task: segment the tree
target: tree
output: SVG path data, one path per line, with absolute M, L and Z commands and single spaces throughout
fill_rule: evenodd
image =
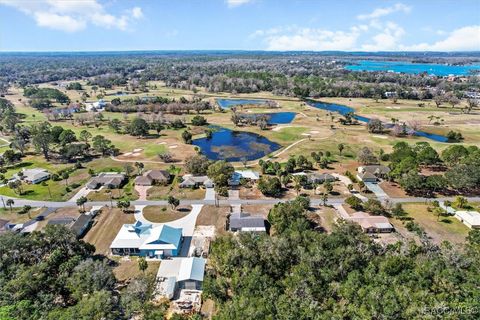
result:
M 80 196 L 82 197 L 79 197 L 76 201 L 77 206 L 81 206 L 82 207 L 82 211 L 85 212 L 85 203 L 87 203 L 88 199 L 84 196 Z
M 457 164 L 470 153 L 468 151 L 465 147 L 461 145 L 452 145 L 443 150 L 442 155 L 442 159 L 448 164 L 452 166 Z
M 371 119 L 367 124 L 367 128 L 370 133 L 383 133 L 384 127 L 383 128 L 383 123 L 378 119 Z
M 457 196 L 454 201 L 453 204 L 453 206 L 458 207 L 456 208 L 464 209 L 468 207 L 468 200 L 464 197 L 460 196 Z
M 337 145 L 338 151 L 339 149 L 339 154 L 342 155 L 342 151 L 343 151 L 345 147 L 343 143 L 341 143 Z
M 345 203 L 346 203 L 353 209 L 358 211 L 363 209 L 363 204 L 361 200 L 357 197 L 355 196 L 351 196 L 346 199 L 345 198 Z
M 66 171 L 62 172 L 62 176 L 61 174 L 63 180 L 65 180 L 65 184 L 67 188 L 68 186 L 69 173 Z
M 186 130 L 182 132 L 182 138 L 185 144 L 191 144 L 192 142 L 192 134 L 187 130 Z
M 170 195 L 169 195 L 167 199 L 168 204 L 172 206 L 173 209 L 176 209 L 180 203 L 180 200 Z
M 40 132 L 38 133 L 33 135 L 33 137 L 32 142 L 37 151 L 41 151 L 42 152 L 45 159 L 45 160 L 49 161 L 50 146 L 52 141 L 51 135 L 47 132 Z
M 113 155 L 117 152 L 111 141 L 100 135 L 98 135 L 93 138 L 93 149 L 98 152 L 99 152 L 104 156 L 109 155 Z
M 123 166 L 124 171 L 127 177 L 130 177 L 134 171 L 134 170 L 133 166 L 129 163 L 125 163 Z
M 127 131 L 128 133 L 133 136 L 140 136 L 144 137 L 148 135 L 150 127 L 146 121 L 146 120 L 136 117 L 138 118 L 133 119 L 129 125 L 128 124 Z
M 130 206 L 130 201 L 127 199 L 122 199 L 117 201 L 117 207 L 121 209 L 124 213 L 127 212 Z
M 407 214 L 403 208 L 402 204 L 400 203 L 396 203 L 394 207 L 391 211 L 392 215 L 395 217 L 402 217 L 406 215 L 408 215 Z
M 296 191 L 297 195 L 297 197 L 302 188 L 302 185 L 305 179 L 303 175 L 294 175 L 293 177 L 294 187 L 295 191 Z
M 135 166 L 137 169 L 138 176 L 139 175 L 141 175 L 143 171 L 144 168 L 144 164 L 141 162 L 135 162 Z
M 378 159 L 368 147 L 364 147 L 358 152 L 357 157 L 358 161 L 363 164 L 374 164 L 378 162 Z
M 371 199 L 369 199 L 363 204 L 364 210 L 374 215 L 382 215 L 386 213 L 385 208 L 384 208 L 379 200 Z
M 185 159 L 185 167 L 186 171 L 194 175 L 206 175 L 207 173 L 208 168 L 211 163 L 212 162 L 208 160 L 208 158 L 203 155 L 195 155 L 189 157 Z
M 206 121 L 205 117 L 198 115 L 197 115 L 193 117 L 191 121 L 192 125 L 197 126 L 203 126 L 208 124 L 207 119 Z
M 223 160 L 221 161 L 217 161 L 209 165 L 207 172 L 208 177 L 213 181 L 215 185 L 215 189 L 223 187 L 228 187 L 228 182 L 234 172 L 233 166 L 229 163 Z
M 146 271 L 148 267 L 148 263 L 144 257 L 140 257 L 138 260 L 138 266 L 140 271 L 144 273 L 146 272 L 144 271 Z
M 328 193 L 324 192 L 322 195 L 322 198 L 323 206 L 326 206 L 328 201 Z
M 282 186 L 280 181 L 278 177 L 268 177 L 264 176 L 259 179 L 257 186 L 258 184 L 258 188 L 265 196 L 274 197 L 280 197 L 282 194 Z
M 122 125 L 121 121 L 119 119 L 113 118 L 115 119 L 111 119 L 108 124 L 110 128 L 112 128 L 113 129 L 115 133 L 119 133 L 121 131 Z
M 6 205 L 9 206 L 10 210 L 11 213 L 13 209 L 12 208 L 12 207 L 14 204 L 15 203 L 13 199 L 7 199 L 6 201 Z
M 88 131 L 86 130 L 82 130 L 79 135 L 79 139 L 85 143 L 86 144 L 88 144 L 90 139 L 92 138 L 92 134 Z
M 77 139 L 75 133 L 70 129 L 66 129 L 68 130 L 63 130 L 58 139 L 60 144 L 64 146 L 73 142 L 77 141 Z

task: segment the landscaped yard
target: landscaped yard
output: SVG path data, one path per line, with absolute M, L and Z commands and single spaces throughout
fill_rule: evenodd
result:
M 118 265 L 114 267 L 113 271 L 116 277 L 120 281 L 125 281 L 139 276 L 143 274 L 147 275 L 156 276 L 158 269 L 160 265 L 160 261 L 147 261 L 149 267 L 143 272 L 139 270 L 138 263 L 138 257 L 133 256 L 129 257 L 114 257 L 113 259 Z
M 147 191 L 147 200 L 167 200 L 168 196 L 172 196 L 179 199 L 189 199 L 194 200 L 203 199 L 205 195 L 205 190 L 200 188 L 195 189 L 189 188 L 180 188 L 176 185 L 174 186 L 169 185 L 165 186 L 154 186 Z
M 191 206 L 180 206 L 174 209 L 170 206 L 148 206 L 143 209 L 143 216 L 148 220 L 155 223 L 163 223 L 173 221 L 181 218 L 187 215 L 191 210 Z

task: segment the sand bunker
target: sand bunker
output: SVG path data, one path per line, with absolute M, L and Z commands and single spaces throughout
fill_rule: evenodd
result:
M 142 151 L 144 149 L 139 148 L 138 149 L 134 149 L 133 152 L 134 153 L 138 153 Z
M 178 147 L 178 145 L 173 145 L 168 147 L 171 149 L 174 149 Z
M 387 136 L 375 135 L 372 137 L 383 139 L 388 139 L 388 137 Z

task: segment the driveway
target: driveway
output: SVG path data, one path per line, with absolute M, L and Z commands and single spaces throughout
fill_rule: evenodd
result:
M 68 201 L 71 202 L 75 202 L 80 198 L 83 196 L 85 197 L 89 194 L 91 190 L 86 188 L 87 187 L 83 187 Z
M 204 200 L 215 200 L 215 192 L 214 188 L 206 188 L 206 191 Z
M 365 182 L 365 186 L 372 192 L 373 192 L 378 199 L 383 199 L 390 198 L 378 184 L 369 182 Z
M 231 200 L 238 200 L 240 199 L 239 194 L 239 190 L 228 190 L 228 199 Z
M 339 215 L 340 215 L 340 217 L 344 219 L 348 219 L 350 216 L 347 212 L 343 207 L 341 204 L 337 204 L 339 205 L 334 205 L 334 207 Z
M 147 191 L 152 187 L 150 186 L 139 186 L 135 185 L 135 189 L 139 195 L 138 201 L 139 200 L 147 200 Z

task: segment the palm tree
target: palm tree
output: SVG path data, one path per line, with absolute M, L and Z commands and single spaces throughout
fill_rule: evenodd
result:
M 324 206 L 326 206 L 326 204 L 328 200 L 328 195 L 327 193 L 323 193 L 322 197 L 323 205 Z
M 14 203 L 14 200 L 12 199 L 8 199 L 7 198 L 6 203 L 10 208 L 10 212 L 12 212 L 12 207 Z
M 343 146 L 345 145 L 341 143 L 339 144 L 338 144 L 337 148 L 338 148 L 340 155 L 342 155 L 342 151 L 343 151 L 345 146 Z

